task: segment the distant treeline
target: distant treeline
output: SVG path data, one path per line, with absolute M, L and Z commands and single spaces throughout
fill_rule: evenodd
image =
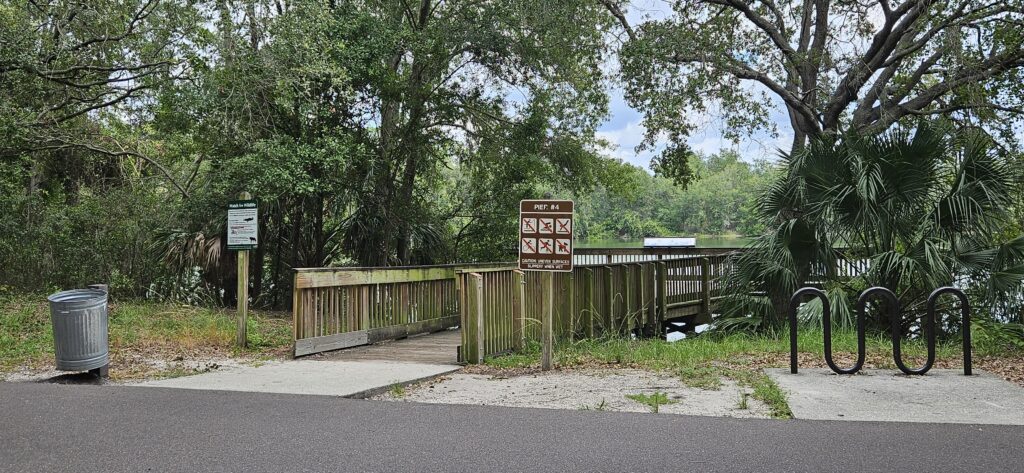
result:
M 584 241 L 638 240 L 644 237 L 698 235 L 737 235 L 750 236 L 760 234 L 764 228 L 755 211 L 756 200 L 774 174 L 774 167 L 767 161 L 744 162 L 735 151 L 722 151 L 721 153 L 704 156 L 692 155 L 688 161 L 696 179 L 684 188 L 666 177 L 653 176 L 636 168 L 629 178 L 633 180 L 628 192 L 611 192 L 603 187 L 580 197 L 578 205 L 578 238 Z

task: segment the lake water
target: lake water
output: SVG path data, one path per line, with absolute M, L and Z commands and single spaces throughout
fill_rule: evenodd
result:
M 736 236 L 697 236 L 697 248 L 722 248 L 743 247 L 752 241 L 752 238 Z M 639 248 L 643 247 L 643 240 L 637 240 L 625 241 L 621 240 L 597 240 L 599 241 L 576 242 L 576 247 L 581 248 Z

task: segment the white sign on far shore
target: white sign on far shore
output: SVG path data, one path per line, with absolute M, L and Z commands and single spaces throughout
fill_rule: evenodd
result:
M 696 238 L 684 238 L 678 237 L 676 238 L 644 238 L 643 247 L 696 247 Z

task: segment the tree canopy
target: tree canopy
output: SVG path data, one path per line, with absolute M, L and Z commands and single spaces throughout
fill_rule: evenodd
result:
M 737 139 L 760 130 L 779 132 L 772 114 L 779 108 L 788 118 L 794 152 L 819 135 L 849 132 L 872 134 L 883 132 L 898 123 L 941 115 L 965 126 L 983 127 L 1006 143 L 1016 141 L 1015 129 L 1024 113 L 1024 28 L 1024 3 L 1019 1 L 929 0 L 836 1 L 832 0 L 686 0 L 671 2 L 671 15 L 631 24 L 627 17 L 631 2 L 601 1 L 618 19 L 626 35 L 621 55 L 621 71 L 629 103 L 644 113 L 648 144 L 664 135 L 675 147 L 683 146 L 701 114 L 720 116 L 728 135 Z

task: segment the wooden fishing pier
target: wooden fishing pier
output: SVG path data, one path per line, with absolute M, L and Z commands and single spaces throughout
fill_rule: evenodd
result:
M 545 300 L 553 301 L 553 338 L 572 340 L 613 334 L 658 337 L 673 331 L 691 330 L 698 324 L 710 322 L 721 290 L 721 278 L 735 249 L 657 248 L 630 248 L 622 249 L 578 249 L 574 271 L 553 274 L 551 284 L 542 283 L 543 273 L 520 271 L 511 263 L 375 268 L 324 268 L 296 269 L 293 295 L 294 357 L 460 328 L 461 338 L 457 360 L 468 363 L 479 363 L 487 356 L 522 348 L 527 340 L 539 340 Z M 386 359 L 386 352 L 367 355 Z

